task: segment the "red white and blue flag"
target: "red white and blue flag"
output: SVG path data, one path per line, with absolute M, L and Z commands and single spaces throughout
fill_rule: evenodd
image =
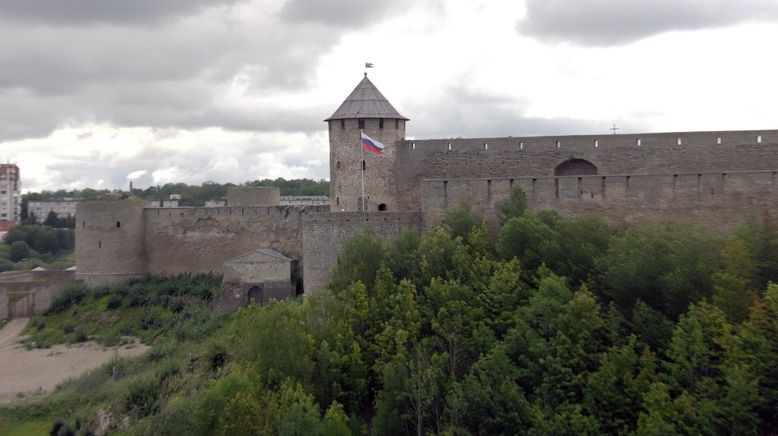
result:
M 377 154 L 383 154 L 384 145 L 378 141 L 374 140 L 368 136 L 363 132 L 361 132 L 361 144 L 363 149 L 370 152 Z

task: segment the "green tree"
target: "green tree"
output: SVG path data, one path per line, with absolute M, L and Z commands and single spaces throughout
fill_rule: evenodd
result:
M 457 420 L 474 434 L 512 434 L 526 432 L 532 424 L 532 417 L 530 405 L 517 384 L 519 373 L 508 357 L 503 346 L 498 344 L 489 353 L 482 356 L 473 366 L 470 372 L 451 392 L 447 400 L 450 409 L 458 415 Z
M 332 271 L 329 285 L 329 289 L 341 289 L 352 283 L 359 281 L 368 288 L 372 288 L 376 273 L 380 268 L 386 256 L 386 248 L 383 240 L 370 230 L 366 230 L 356 234 L 345 243 L 340 253 L 336 264 Z
M 305 392 L 299 384 L 295 384 L 287 382 L 283 385 L 280 396 L 278 419 L 276 427 L 276 434 L 295 436 L 321 435 L 323 431 L 319 407 L 315 403 L 313 397 Z
M 348 426 L 349 420 L 344 411 L 343 406 L 336 402 L 333 402 L 327 410 L 322 421 L 322 436 L 350 436 L 352 433 Z
M 623 236 L 613 238 L 605 255 L 598 261 L 600 272 L 599 280 L 603 285 L 603 293 L 623 308 L 631 308 L 637 300 L 641 300 L 653 308 L 674 319 L 684 313 L 689 304 L 708 296 L 712 288 L 711 277 L 715 264 L 718 242 L 712 235 L 700 228 L 676 224 L 644 226 L 628 230 Z
M 508 198 L 498 203 L 497 208 L 497 214 L 500 225 L 503 225 L 512 218 L 521 216 L 527 208 L 527 198 L 525 192 L 518 186 L 513 187 Z
M 443 223 L 449 230 L 452 237 L 459 237 L 466 238 L 473 228 L 479 226 L 480 222 L 470 210 L 469 206 L 462 201 L 458 206 L 447 211 L 444 216 Z
M 29 247 L 26 242 L 17 240 L 11 244 L 10 249 L 9 259 L 13 262 L 19 262 L 29 257 L 31 252 Z
M 713 274 L 713 302 L 727 317 L 730 322 L 737 323 L 744 321 L 748 316 L 748 311 L 755 296 L 749 285 L 754 274 L 754 264 L 745 242 L 736 238 L 730 238 L 721 252 L 721 269 Z

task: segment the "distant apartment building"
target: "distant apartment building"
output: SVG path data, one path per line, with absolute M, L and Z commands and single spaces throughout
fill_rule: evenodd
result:
M 21 217 L 21 184 L 19 167 L 15 164 L 0 164 L 0 231 L 5 231 L 20 221 Z
M 77 200 L 72 198 L 58 198 L 60 199 L 55 199 L 36 201 L 28 200 L 27 212 L 28 216 L 34 216 L 37 223 L 42 224 L 47 218 L 51 212 L 55 212 L 58 218 L 70 218 L 75 217 Z

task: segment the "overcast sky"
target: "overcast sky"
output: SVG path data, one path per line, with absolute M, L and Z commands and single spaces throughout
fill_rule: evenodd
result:
M 410 118 L 406 135 L 418 138 L 542 135 L 578 133 L 606 134 L 614 122 L 622 133 L 637 132 L 778 128 L 775 103 L 778 99 L 778 0 L 59 0 L 0 0 L 0 160 L 19 163 L 25 190 L 124 187 L 131 178 L 138 187 L 175 182 L 198 183 L 210 181 L 239 183 L 259 178 L 328 178 L 326 123 L 321 121 L 333 112 L 361 79 L 364 62 L 374 62 L 371 79 L 402 114 Z

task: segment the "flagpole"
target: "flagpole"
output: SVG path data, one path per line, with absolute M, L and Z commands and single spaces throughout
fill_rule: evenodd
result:
M 365 169 L 364 152 L 364 148 L 362 145 L 362 140 L 361 136 L 363 132 L 360 128 L 360 141 L 359 145 L 361 152 L 361 160 L 360 164 L 361 178 L 361 197 L 362 195 L 361 201 L 362 211 L 366 213 L 366 205 L 364 185 L 364 173 Z

